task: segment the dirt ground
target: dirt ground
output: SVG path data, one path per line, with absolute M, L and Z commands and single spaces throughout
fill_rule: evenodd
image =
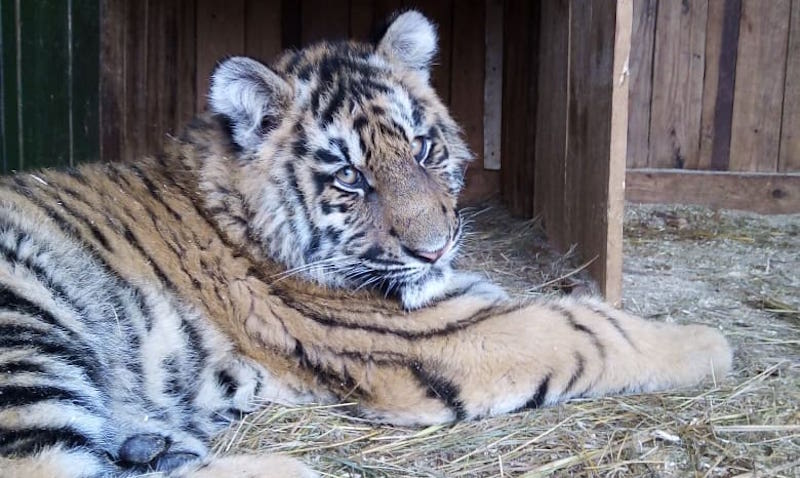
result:
M 217 441 L 217 452 L 244 451 L 281 452 L 300 457 L 325 476 L 366 477 L 412 476 L 417 477 L 552 476 L 723 477 L 800 476 L 800 215 L 770 217 L 693 207 L 628 205 L 625 220 L 624 309 L 655 320 L 702 323 L 720 328 L 736 348 L 734 371 L 729 377 L 688 390 L 590 400 L 577 400 L 560 406 L 467 423 L 418 429 L 373 425 L 347 415 L 342 407 L 287 407 L 272 404 L 235 425 Z M 575 254 L 560 255 L 549 249 L 536 220 L 513 220 L 497 205 L 470 210 L 472 226 L 460 267 L 481 270 L 520 296 L 562 293 L 585 293 L 593 288 Z

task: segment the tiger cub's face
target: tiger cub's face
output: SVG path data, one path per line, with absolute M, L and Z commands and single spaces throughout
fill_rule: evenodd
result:
M 270 255 L 291 269 L 323 284 L 350 287 L 374 287 L 399 296 L 408 308 L 421 306 L 442 287 L 450 274 L 450 264 L 460 242 L 462 223 L 455 207 L 469 153 L 456 125 L 429 84 L 429 66 L 436 52 L 436 28 L 422 15 L 411 10 L 395 18 L 377 45 L 350 43 L 321 43 L 299 51 L 285 53 L 271 69 L 249 58 L 235 57 L 222 62 L 213 74 L 210 96 L 211 110 L 227 119 L 233 142 L 240 148 L 235 163 L 240 189 L 251 211 L 251 226 Z

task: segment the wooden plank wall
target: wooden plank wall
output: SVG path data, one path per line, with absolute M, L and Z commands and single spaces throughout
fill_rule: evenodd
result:
M 800 173 L 800 55 L 800 0 L 686 0 L 682 2 L 663 0 L 634 1 L 634 24 L 632 44 L 627 167 L 633 170 L 644 169 L 647 175 L 631 172 L 637 183 L 658 174 L 657 169 L 694 170 L 733 173 L 764 173 L 762 187 L 774 182 L 768 174 Z M 698 193 L 671 197 L 675 202 L 695 197 L 699 203 L 709 204 L 704 188 L 707 181 L 734 186 L 732 179 L 709 179 L 710 175 L 687 175 L 688 189 Z M 800 213 L 800 194 L 789 196 L 777 194 L 758 197 L 758 210 L 791 211 L 791 202 Z M 648 201 L 646 189 L 631 189 L 629 198 Z M 652 187 L 669 184 L 668 180 L 650 181 Z M 717 189 L 720 195 L 737 194 L 733 191 Z M 655 191 L 652 196 L 670 197 L 662 191 Z M 800 178 L 791 179 L 800 191 Z M 747 175 L 746 181 L 752 182 L 755 176 Z M 771 208 L 767 203 L 778 200 Z
M 99 10 L 96 0 L 56 0 L 28 1 L 0 0 L 0 123 L 0 173 L 53 165 L 72 165 L 77 162 L 95 160 L 99 158 L 98 141 L 99 133 L 97 87 Z

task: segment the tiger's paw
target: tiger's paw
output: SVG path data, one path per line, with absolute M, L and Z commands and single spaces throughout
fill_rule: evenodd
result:
M 456 271 L 448 268 L 442 270 L 440 275 L 416 284 L 407 285 L 401 290 L 400 297 L 402 303 L 407 310 L 414 310 L 454 296 L 463 295 L 474 297 L 479 297 L 488 301 L 497 301 L 506 300 L 510 297 L 504 289 L 488 280 L 481 275 L 476 273 Z
M 198 468 L 182 470 L 174 476 L 182 478 L 215 478 L 226 477 L 249 478 L 315 478 L 319 476 L 298 460 L 282 455 L 243 455 L 221 456 Z

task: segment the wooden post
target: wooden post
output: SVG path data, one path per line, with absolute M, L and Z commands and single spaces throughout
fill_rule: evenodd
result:
M 592 261 L 589 269 L 607 300 L 617 304 L 621 296 L 623 203 L 628 121 L 628 58 L 630 53 L 633 10 L 632 0 L 564 0 L 560 2 L 544 2 L 542 6 L 539 58 L 537 125 L 533 138 L 504 136 L 505 141 L 535 142 L 535 163 L 534 213 L 543 215 L 549 238 L 562 251 L 576 244 L 583 260 Z M 521 54 L 507 59 L 512 64 L 526 60 Z M 504 168 L 514 157 L 504 157 Z M 525 151 L 526 147 L 518 145 L 516 150 Z M 506 124 L 515 120 L 507 117 Z

